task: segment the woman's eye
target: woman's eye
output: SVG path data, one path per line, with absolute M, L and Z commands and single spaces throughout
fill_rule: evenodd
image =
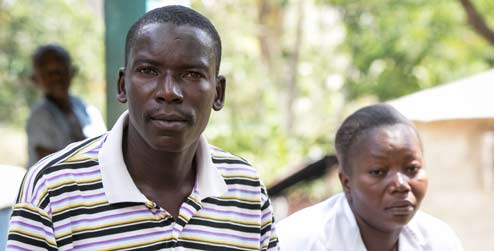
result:
M 406 167 L 406 169 L 405 169 L 408 174 L 415 174 L 419 171 L 420 167 L 418 166 L 413 165 L 411 166 Z
M 138 68 L 137 71 L 138 72 L 142 74 L 155 76 L 158 75 L 158 71 L 157 71 L 154 69 L 150 67 L 141 67 L 143 68 Z
M 369 171 L 369 174 L 372 176 L 379 177 L 385 175 L 386 171 L 385 173 L 385 170 L 379 169 L 376 169 Z

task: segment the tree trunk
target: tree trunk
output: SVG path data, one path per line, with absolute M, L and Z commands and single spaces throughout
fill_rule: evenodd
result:
M 485 39 L 486 39 L 489 44 L 494 45 L 494 31 L 488 27 L 485 21 L 481 15 L 470 0 L 459 0 L 463 7 L 466 13 L 468 18 L 468 22 L 474 29 L 477 33 Z
M 302 42 L 303 32 L 303 24 L 304 16 L 303 1 L 299 0 L 297 4 L 297 14 L 296 35 L 288 72 L 289 76 L 288 83 L 287 102 L 286 107 L 286 127 L 289 134 L 292 130 L 294 125 L 294 121 L 296 121 L 296 115 L 293 109 L 293 105 L 297 96 L 298 92 L 297 83 L 299 60 L 301 46 Z

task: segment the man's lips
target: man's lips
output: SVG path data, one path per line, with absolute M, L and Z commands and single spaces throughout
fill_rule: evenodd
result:
M 179 114 L 173 113 L 168 114 L 162 113 L 160 114 L 154 114 L 150 116 L 151 120 L 167 121 L 171 122 L 175 121 L 180 122 L 186 122 L 188 121 L 186 117 Z
M 189 122 L 189 121 L 186 116 L 180 115 L 182 114 L 172 113 L 157 113 L 149 116 L 151 122 L 156 126 L 162 129 L 172 130 L 175 129 L 180 129 L 186 126 Z

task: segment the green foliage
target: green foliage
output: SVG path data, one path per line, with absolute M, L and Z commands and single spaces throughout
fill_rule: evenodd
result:
M 307 158 L 316 158 L 331 150 L 331 136 L 337 120 L 339 90 L 326 85 L 328 78 L 342 68 L 335 62 L 327 60 L 328 57 L 337 57 L 334 46 L 328 43 L 318 35 L 326 36 L 322 13 L 307 18 L 308 22 L 303 24 L 308 30 L 300 51 L 297 90 L 297 94 L 294 104 L 295 124 L 292 130 L 285 128 L 287 85 L 290 74 L 289 62 L 294 54 L 294 48 L 296 17 L 296 1 L 267 1 L 271 6 L 271 12 L 266 19 L 266 24 L 259 21 L 259 5 L 254 1 L 215 1 L 209 6 L 206 1 L 196 1 L 193 7 L 211 18 L 220 33 L 223 43 L 223 56 L 221 72 L 227 79 L 226 107 L 221 111 L 213 114 L 212 120 L 206 132 L 212 143 L 247 159 L 260 171 L 266 183 L 285 174 L 288 166 L 296 167 Z M 261 38 L 264 34 L 269 36 L 271 58 L 267 56 L 261 45 Z M 311 33 L 321 27 L 318 34 Z
M 267 181 L 283 175 L 287 170 L 282 167 L 296 166 L 309 156 L 317 157 L 332 150 L 332 137 L 347 108 L 364 100 L 386 100 L 469 75 L 491 67 L 494 57 L 493 49 L 467 24 L 463 9 L 458 1 L 442 0 L 433 1 L 419 0 L 374 0 L 362 1 L 328 0 L 302 1 L 304 11 L 302 40 L 297 72 L 296 95 L 292 111 L 295 117 L 295 124 L 292 130 L 286 128 L 286 99 L 288 91 L 287 85 L 291 72 L 289 66 L 294 54 L 298 1 L 245 1 L 194 1 L 194 6 L 213 20 L 223 38 L 224 52 L 221 72 L 227 76 L 227 102 L 224 110 L 215 114 L 207 133 L 213 143 L 243 156 L 255 163 Z M 487 20 L 491 20 L 494 7 L 492 1 L 480 0 L 474 2 Z M 265 19 L 261 20 L 260 10 L 263 3 L 269 6 Z M 267 41 L 271 50 L 266 50 L 262 43 Z
M 377 95 L 381 101 L 397 97 L 481 71 L 493 66 L 494 49 L 468 26 L 465 14 L 459 1 L 443 0 L 430 1 L 422 0 L 405 1 L 401 0 L 373 0 L 359 1 L 330 0 L 318 2 L 323 5 L 331 4 L 338 8 L 343 15 L 343 19 L 347 33 L 343 47 L 350 55 L 352 62 L 346 74 L 346 88 L 350 99 L 356 98 L 367 95 Z M 486 20 L 490 21 L 494 12 L 494 5 L 492 1 L 473 1 L 482 12 Z M 490 25 L 494 27 L 491 21 Z
M 101 20 L 94 17 L 94 11 L 91 11 L 85 2 L 73 0 L 69 1 L 51 0 L 32 1 L 28 0 L 18 0 L 14 1 L 0 1 L 0 52 L 0 122 L 6 124 L 23 125 L 33 103 L 37 101 L 39 96 L 31 82 L 31 55 L 38 46 L 48 43 L 57 43 L 67 48 L 73 59 L 74 63 L 78 69 L 78 74 L 74 80 L 72 91 L 82 96 L 91 103 L 97 102 L 101 106 L 103 90 L 103 58 L 102 25 Z
M 220 32 L 224 47 L 221 73 L 227 77 L 226 107 L 220 112 L 214 114 L 206 132 L 212 143 L 247 158 L 259 169 L 267 183 L 288 171 L 284 167 L 297 165 L 308 158 L 317 158 L 333 150 L 332 139 L 337 126 L 350 106 L 352 110 L 356 103 L 375 99 L 386 100 L 472 74 L 493 66 L 494 50 L 468 25 L 462 8 L 458 1 L 444 0 L 369 0 L 363 1 L 329 0 L 301 0 L 196 0 L 192 6 L 211 19 Z M 80 73 L 75 79 L 73 91 L 90 102 L 100 104 L 104 96 L 102 20 L 87 5 L 88 1 L 66 0 L 43 0 L 39 1 L 19 0 L 0 1 L 0 122 L 22 126 L 32 105 L 38 98 L 30 80 L 30 56 L 37 46 L 50 42 L 57 42 L 68 48 Z M 490 0 L 475 0 L 474 2 L 491 27 L 494 10 L 494 2 Z M 296 47 L 299 12 L 303 13 L 300 46 Z M 293 103 L 288 106 L 289 86 L 296 79 Z M 293 126 L 288 125 L 289 112 L 292 116 Z

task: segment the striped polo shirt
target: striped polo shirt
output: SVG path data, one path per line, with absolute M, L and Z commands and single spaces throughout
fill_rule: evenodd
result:
M 196 156 L 197 170 L 196 181 L 192 192 L 182 204 L 177 221 L 165 210 L 146 198 L 137 188 L 126 168 L 122 153 L 122 134 L 128 119 L 127 113 L 124 113 L 109 132 L 99 137 L 71 144 L 64 149 L 43 159 L 27 172 L 22 184 L 10 223 L 9 238 L 7 245 L 7 250 L 226 250 L 278 250 L 278 242 L 275 231 L 272 209 L 265 189 L 255 169 L 243 159 L 207 144 L 206 138 L 201 137 Z

